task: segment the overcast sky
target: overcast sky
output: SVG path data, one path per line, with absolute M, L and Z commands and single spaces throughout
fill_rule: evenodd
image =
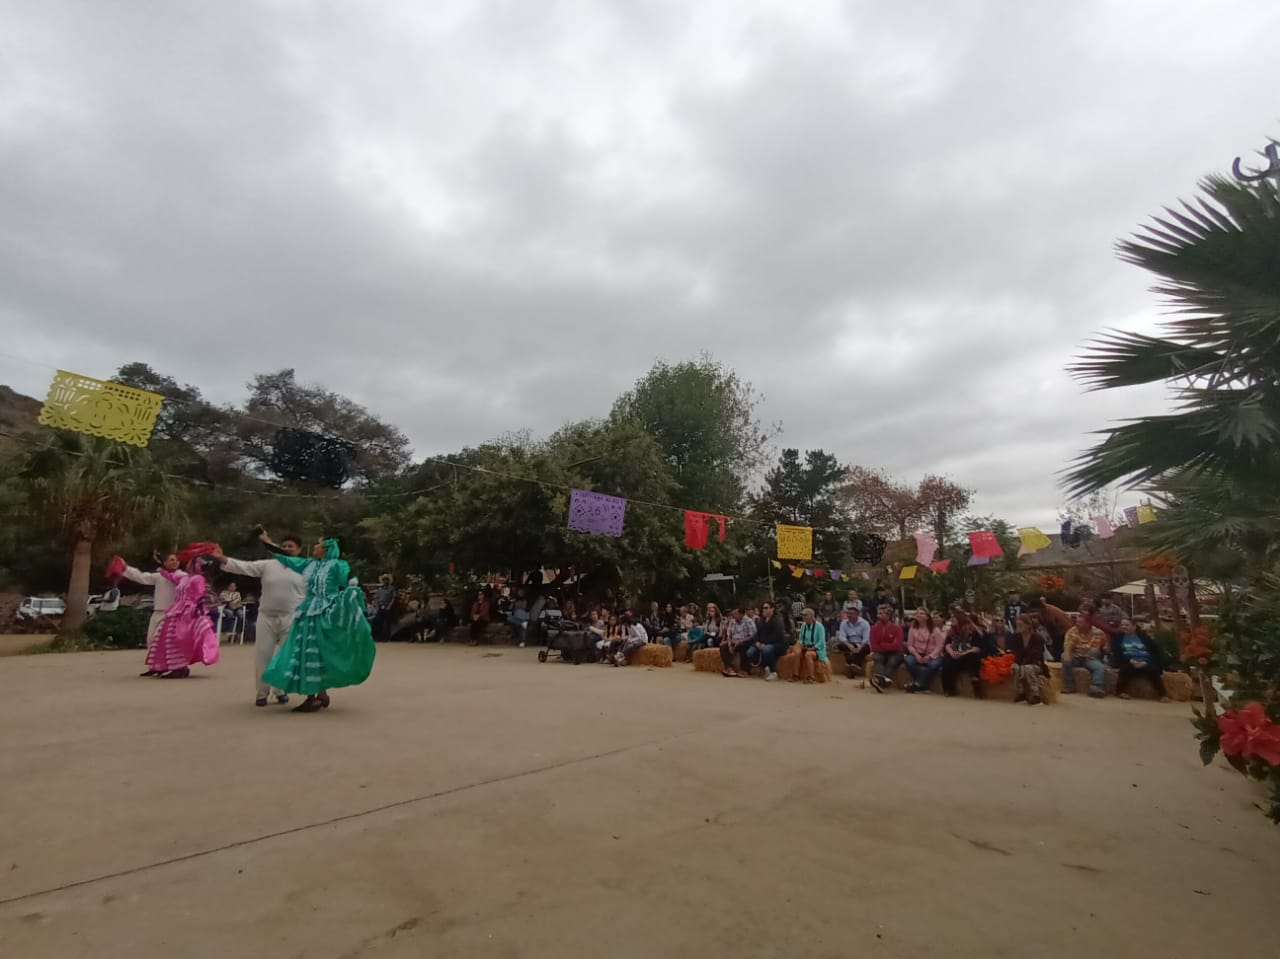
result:
M 1092 334 L 1107 327 L 1151 328 L 1161 311 L 1144 275 L 1114 258 L 1115 239 L 1279 131 L 1280 5 L 1273 0 L 1050 2 L 532 2 L 129 2 L 7 0 L 0 4 L 0 350 L 99 377 L 134 359 L 200 387 L 212 400 L 238 400 L 253 372 L 292 366 L 402 427 L 420 452 L 445 452 L 520 428 L 543 434 L 570 420 L 599 415 L 654 362 L 712 352 L 764 392 L 763 418 L 783 424 L 782 444 L 824 449 L 909 479 L 940 471 L 978 490 L 977 507 L 1021 523 L 1051 523 L 1061 499 L 1055 474 L 1106 421 L 1160 408 L 1161 392 L 1084 396 L 1062 367 Z M 42 396 L 50 374 L 0 357 L 0 382 Z

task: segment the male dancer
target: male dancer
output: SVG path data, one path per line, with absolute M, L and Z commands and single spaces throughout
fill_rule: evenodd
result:
M 222 568 L 238 576 L 249 576 L 261 579 L 261 591 L 255 641 L 255 705 L 264 708 L 273 692 L 277 704 L 287 704 L 288 695 L 263 683 L 262 676 L 279 646 L 287 638 L 296 611 L 306 597 L 306 588 L 303 576 L 273 558 L 256 561 L 244 561 L 226 557 L 220 549 L 213 555 Z M 294 535 L 285 535 L 278 545 L 272 542 L 266 531 L 259 528 L 259 538 L 271 551 L 297 557 L 303 549 L 300 538 Z
M 149 656 L 155 643 L 156 637 L 166 612 L 174 601 L 177 586 L 158 571 L 145 573 L 134 567 L 126 565 L 123 576 L 133 582 L 154 587 L 154 606 L 147 630 L 147 651 Z M 181 564 L 176 553 L 169 553 L 161 564 L 165 570 L 175 574 L 181 578 L 185 578 L 187 574 L 179 568 Z M 159 671 L 150 668 L 138 675 L 145 677 L 159 675 Z M 159 562 L 158 554 L 154 557 Z

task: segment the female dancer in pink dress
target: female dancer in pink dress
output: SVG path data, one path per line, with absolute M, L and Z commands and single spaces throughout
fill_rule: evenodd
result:
M 199 557 L 217 550 L 216 545 L 203 543 L 190 545 L 178 554 L 180 561 L 188 567 L 188 576 L 162 569 L 159 573 L 175 585 L 175 598 L 166 612 L 146 660 L 147 667 L 165 679 L 187 678 L 190 674 L 190 664 L 214 665 L 219 659 L 218 640 L 206 607 L 206 581 L 201 572 Z

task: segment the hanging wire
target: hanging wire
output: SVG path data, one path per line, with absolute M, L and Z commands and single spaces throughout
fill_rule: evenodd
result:
M 422 463 L 432 463 L 453 468 L 455 486 L 459 469 L 519 482 L 529 483 L 552 489 L 571 492 L 576 487 L 535 477 L 466 464 L 440 456 L 424 455 Z M 251 490 L 209 482 L 177 474 L 161 473 L 164 477 L 212 489 L 250 494 L 305 499 L 327 499 L 327 495 L 261 490 Z M 213 407 L 223 413 L 250 422 L 260 423 L 278 430 L 284 428 L 283 424 L 227 407 Z M 628 503 L 682 514 L 689 510 L 684 507 L 626 497 Z M 381 492 L 377 495 L 393 498 L 419 496 L 437 489 L 446 483 L 429 487 L 399 491 Z M 58 367 L 0 350 L 0 356 L 34 367 L 57 371 Z M 744 517 L 730 517 L 731 522 L 771 529 L 775 526 L 775 522 L 756 520 Z M 827 527 L 810 527 L 816 532 L 849 536 L 850 530 Z M 164 402 L 184 407 L 209 406 L 166 396 Z M 357 446 L 360 445 L 336 432 L 332 437 Z M 19 435 L 0 431 L 0 435 L 15 437 Z

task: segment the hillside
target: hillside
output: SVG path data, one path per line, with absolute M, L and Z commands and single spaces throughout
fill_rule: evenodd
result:
M 0 447 L 10 446 L 14 442 L 13 435 L 33 431 L 39 428 L 38 418 L 42 404 L 39 400 L 17 393 L 8 386 L 0 385 Z

